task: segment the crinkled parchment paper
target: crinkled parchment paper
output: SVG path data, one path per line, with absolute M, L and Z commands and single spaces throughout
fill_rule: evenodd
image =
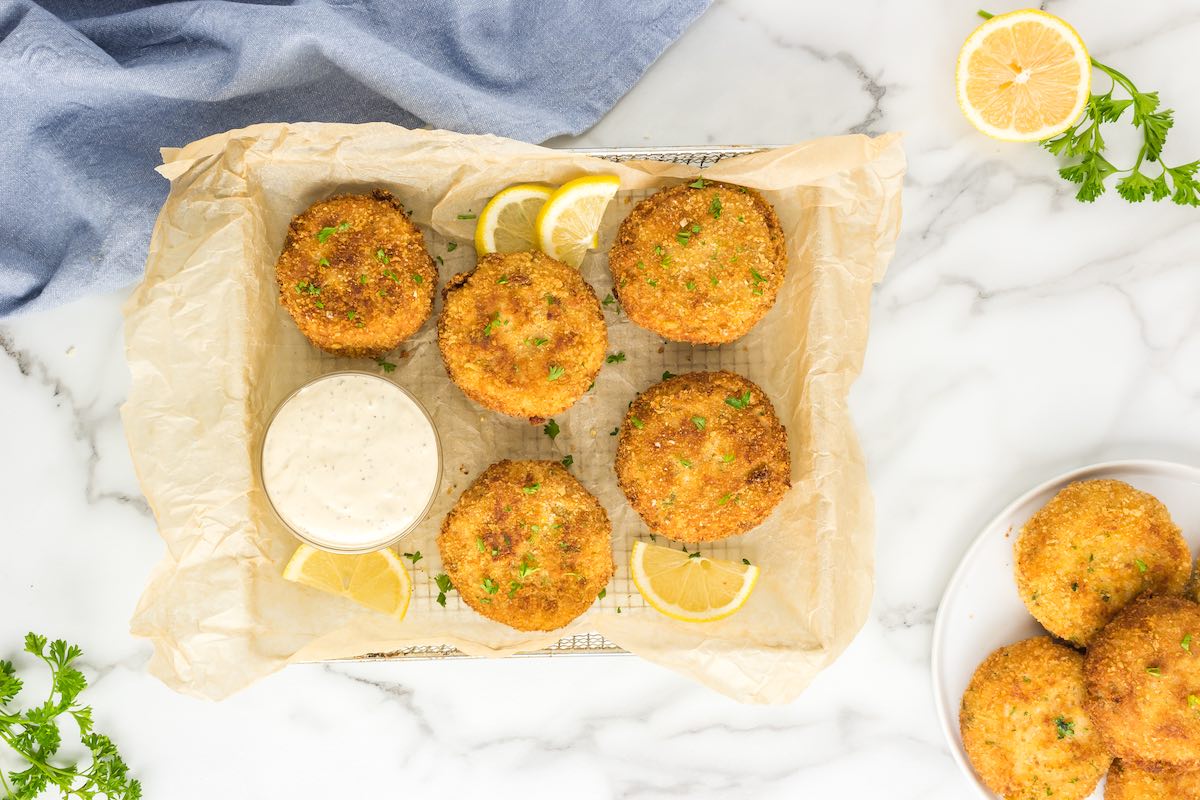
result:
M 280 572 L 298 543 L 273 519 L 258 480 L 257 453 L 264 423 L 277 403 L 301 383 L 327 371 L 349 368 L 380 370 L 373 362 L 331 358 L 307 344 L 278 302 L 274 268 L 291 217 L 329 194 L 386 188 L 403 201 L 442 264 L 441 279 L 473 267 L 473 220 L 462 220 L 508 184 L 531 181 L 558 184 L 587 173 L 617 173 L 623 188 L 606 215 L 599 247 L 582 266 L 601 299 L 611 288 L 604 253 L 632 204 L 661 186 L 695 178 L 695 168 L 654 162 L 612 162 L 492 137 L 409 130 L 386 124 L 263 124 L 165 151 L 161 172 L 173 184 L 151 240 L 145 279 L 126 307 L 126 339 L 133 386 L 122 414 L 137 471 L 168 548 L 132 619 L 132 631 L 154 642 L 151 672 L 177 690 L 214 698 L 227 696 L 290 662 L 385 652 L 416 644 L 449 643 L 470 654 L 496 656 L 543 647 L 570 633 L 597 631 L 621 646 L 745 702 L 789 702 L 847 646 L 867 615 L 873 582 L 873 507 L 846 400 L 867 343 L 870 293 L 892 254 L 899 224 L 904 157 L 896 135 L 838 137 L 722 160 L 703 175 L 760 189 L 778 211 L 788 242 L 789 273 L 773 311 L 743 340 L 716 349 L 667 343 L 626 321 L 615 305 L 605 306 L 612 352 L 625 351 L 626 361 L 605 366 L 593 391 L 557 420 L 563 431 L 553 442 L 538 428 L 476 407 L 448 380 L 438 354 L 433 320 L 389 359 L 399 366 L 389 377 L 414 392 L 432 412 L 442 437 L 445 467 L 442 490 L 428 520 L 400 548 L 424 554 L 414 568 L 414 603 L 402 622 L 283 580 Z M 755 380 L 772 399 L 790 435 L 794 487 L 768 521 L 748 535 L 703 546 L 705 554 L 751 561 L 763 569 L 758 587 L 742 611 L 718 623 L 690 624 L 673 621 L 645 606 L 628 576 L 628 551 L 648 531 L 620 494 L 612 468 L 616 427 L 633 396 L 671 371 L 729 368 Z M 435 538 L 442 519 L 467 485 L 494 460 L 509 458 L 560 458 L 570 452 L 573 472 L 603 502 L 613 522 L 617 575 L 604 598 L 568 628 L 549 634 L 519 633 L 477 616 L 452 591 L 445 609 L 437 605 L 432 577 L 441 570 Z

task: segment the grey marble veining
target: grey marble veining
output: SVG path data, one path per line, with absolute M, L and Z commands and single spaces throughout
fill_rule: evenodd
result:
M 996 511 L 1028 487 L 1073 466 L 1121 456 L 1200 462 L 1200 211 L 1166 205 L 1131 207 L 1113 196 L 1084 207 L 1055 175 L 1053 157 L 1033 146 L 996 143 L 974 132 L 958 112 L 953 93 L 953 58 L 976 21 L 972 5 L 946 1 L 822 3 L 719 1 L 596 128 L 563 147 L 781 143 L 835 133 L 904 130 L 909 160 L 903 232 L 887 280 L 876 290 L 870 350 L 851 400 L 877 495 L 877 590 L 871 619 L 844 656 L 792 706 L 744 707 L 635 658 L 605 658 L 295 666 L 218 705 L 175 695 L 143 673 L 149 648 L 128 636 L 128 618 L 162 548 L 128 457 L 117 412 L 127 386 L 118 313 L 124 295 L 101 296 L 54 312 L 0 323 L 0 610 L 0 656 L 9 655 L 30 628 L 84 645 L 99 728 L 113 734 L 153 798 L 235 798 L 405 795 L 598 798 L 831 797 L 936 800 L 970 797 L 937 727 L 929 686 L 929 638 L 942 589 L 970 540 Z M 1178 161 L 1199 157 L 1200 11 L 1184 0 L 1129 5 L 1115 0 L 1055 0 L 1044 5 L 1077 26 L 1097 58 L 1117 66 L 1178 111 L 1168 151 Z

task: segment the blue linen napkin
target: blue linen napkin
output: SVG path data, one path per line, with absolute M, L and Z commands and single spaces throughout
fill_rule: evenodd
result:
M 152 169 L 159 163 L 158 149 L 252 123 L 287 121 L 392 122 L 410 127 L 430 126 L 471 133 L 487 132 L 534 142 L 588 129 L 637 81 L 647 68 L 707 7 L 709 0 L 319 0 L 240 2 L 193 0 L 152 5 L 131 0 L 0 0 L 0 313 L 53 306 L 87 293 L 119 288 L 141 277 L 153 219 L 169 187 Z

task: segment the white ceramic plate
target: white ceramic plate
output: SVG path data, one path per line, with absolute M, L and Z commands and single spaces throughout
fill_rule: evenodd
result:
M 932 649 L 932 671 L 936 708 L 950 751 L 979 797 L 993 800 L 997 797 L 978 780 L 968 761 L 959 733 L 958 714 L 960 699 L 981 660 L 997 648 L 1045 632 L 1028 613 L 1017 592 L 1013 570 L 1013 546 L 1017 533 L 1030 517 L 1069 482 L 1099 478 L 1115 478 L 1156 496 L 1166 505 L 1174 521 L 1179 525 L 1193 552 L 1200 546 L 1200 468 L 1167 462 L 1143 460 L 1110 462 L 1078 469 L 1040 485 L 1014 501 L 985 527 L 966 553 L 950 581 L 941 602 L 935 622 Z M 1098 800 L 1103 796 L 1103 781 L 1092 797 Z

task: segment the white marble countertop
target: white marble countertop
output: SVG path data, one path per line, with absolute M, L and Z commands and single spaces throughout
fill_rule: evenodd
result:
M 968 798 L 935 721 L 928 676 L 931 626 L 942 589 L 971 538 L 996 511 L 1024 489 L 1070 467 L 1126 455 L 1200 463 L 1200 211 L 1164 205 L 1132 207 L 1114 197 L 1080 206 L 1037 146 L 996 143 L 972 131 L 958 112 L 953 93 L 953 58 L 976 19 L 973 5 L 942 0 L 822 4 L 750 1 L 716 4 L 592 132 L 554 144 L 584 146 L 781 143 L 841 132 L 906 131 L 909 159 L 904 232 L 886 280 L 876 293 L 870 353 L 852 400 L 878 503 L 877 588 L 871 619 L 844 656 L 789 707 L 745 707 L 634 657 L 601 657 L 293 667 L 220 704 L 174 695 L 144 672 L 150 648 L 128 634 L 128 618 L 162 547 L 131 468 L 117 411 L 127 387 L 119 311 L 122 294 L 0 323 L 0 548 L 0 658 L 14 652 L 27 629 L 64 637 L 84 646 L 98 726 L 113 735 L 152 798 L 350 797 L 424 791 L 438 796 L 731 797 Z M 1200 156 L 1200 11 L 1186 0 L 1074 2 L 1046 3 L 1078 28 L 1096 56 L 1117 66 L 1179 110 L 1171 141 L 1178 161 Z

